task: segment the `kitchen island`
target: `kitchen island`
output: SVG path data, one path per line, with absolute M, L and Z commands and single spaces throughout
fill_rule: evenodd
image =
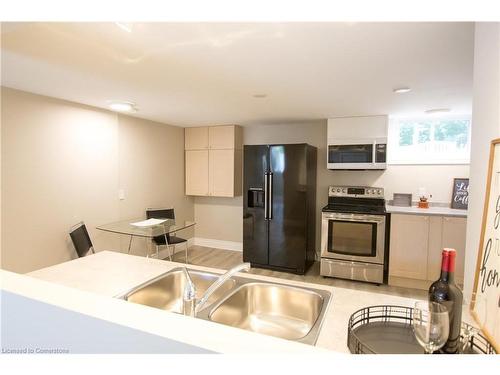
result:
M 184 266 L 184 264 L 130 255 L 108 251 L 103 251 L 96 254 L 32 272 L 26 275 L 19 275 L 2 271 L 2 290 L 7 291 L 83 314 L 88 315 L 137 330 L 173 340 L 209 352 L 225 353 L 272 352 L 287 352 L 320 353 L 326 350 L 342 353 L 349 353 L 347 346 L 347 325 L 349 318 L 354 311 L 367 306 L 385 304 L 413 306 L 413 299 L 388 295 L 293 281 L 245 273 L 245 277 L 257 280 L 268 281 L 295 286 L 326 290 L 333 294 L 315 346 L 307 345 L 274 337 L 259 334 L 200 319 L 193 318 L 121 300 L 114 297 L 174 268 Z M 200 266 L 188 265 L 190 269 L 219 273 L 225 271 Z

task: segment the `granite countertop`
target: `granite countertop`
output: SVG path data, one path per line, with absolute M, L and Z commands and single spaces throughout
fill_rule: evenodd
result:
M 415 206 L 408 207 L 389 205 L 388 203 L 386 206 L 386 211 L 389 213 L 407 214 L 426 215 L 448 216 L 461 217 L 467 217 L 467 210 L 453 209 L 447 206 L 431 206 L 426 209 Z
M 133 305 L 134 310 L 143 310 L 151 314 L 150 310 L 155 310 L 156 316 L 162 318 L 163 324 L 157 321 L 152 327 L 166 326 L 170 321 L 175 322 L 176 329 L 155 332 L 155 334 L 163 334 L 167 337 L 197 345 L 219 352 L 228 353 L 243 353 L 251 347 L 251 351 L 294 352 L 303 347 L 304 353 L 314 349 L 318 350 L 325 349 L 342 353 L 349 353 L 347 346 L 347 324 L 352 313 L 363 307 L 382 304 L 412 306 L 415 301 L 410 298 L 400 297 L 383 294 L 287 280 L 245 273 L 245 277 L 286 284 L 326 290 L 333 294 L 315 347 L 259 334 L 202 320 L 196 319 L 196 334 L 188 335 L 185 331 L 192 331 L 193 318 L 167 312 L 145 306 L 132 304 L 112 298 L 154 277 L 183 264 L 107 251 L 103 251 L 93 255 L 63 263 L 29 273 L 30 279 L 47 281 L 82 291 L 93 293 L 96 297 L 109 299 L 108 304 L 119 304 L 114 309 L 122 309 L 119 319 L 126 319 L 128 306 L 123 305 Z M 220 273 L 225 271 L 206 267 L 187 265 L 190 268 Z M 211 342 L 210 338 L 215 334 L 225 335 L 224 342 Z M 88 309 L 88 304 L 80 304 L 82 310 Z M 52 296 L 52 302 L 60 300 Z M 134 321 L 135 326 L 143 323 Z M 65 302 L 61 296 L 61 303 Z M 107 313 L 108 320 L 111 314 Z M 122 320 L 119 324 L 125 324 Z

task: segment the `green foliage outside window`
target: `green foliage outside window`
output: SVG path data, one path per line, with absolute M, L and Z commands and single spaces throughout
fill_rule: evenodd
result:
M 438 141 L 451 141 L 455 142 L 457 147 L 462 148 L 466 146 L 468 141 L 468 135 L 469 121 L 465 120 L 444 120 L 438 122 L 435 126 L 435 132 L 434 139 Z
M 438 120 L 414 121 L 409 121 L 401 122 L 399 126 L 399 146 L 410 146 L 414 144 L 414 138 L 415 130 L 417 133 L 417 143 L 422 144 L 433 141 L 450 142 L 454 142 L 457 148 L 465 148 L 468 143 L 470 121 L 462 119 L 436 119 Z
M 418 131 L 418 143 L 426 143 L 431 141 L 431 125 L 429 124 L 420 124 Z
M 413 126 L 409 125 L 401 125 L 399 131 L 399 145 L 402 146 L 412 145 L 413 143 L 413 138 L 414 130 Z

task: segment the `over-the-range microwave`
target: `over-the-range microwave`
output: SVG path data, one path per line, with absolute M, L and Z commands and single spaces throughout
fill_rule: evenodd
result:
M 345 169 L 350 170 L 363 169 L 381 170 L 386 169 L 387 147 L 387 138 L 359 138 L 355 139 L 328 139 L 327 169 Z

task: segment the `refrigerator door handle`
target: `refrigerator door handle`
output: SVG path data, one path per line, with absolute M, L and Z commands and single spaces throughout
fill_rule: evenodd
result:
M 268 219 L 271 220 L 273 219 L 273 174 L 271 171 L 268 176 L 269 176 L 269 200 L 268 207 Z
M 264 219 L 267 220 L 268 220 L 268 198 L 269 194 L 268 187 L 268 174 L 266 171 L 264 174 Z

